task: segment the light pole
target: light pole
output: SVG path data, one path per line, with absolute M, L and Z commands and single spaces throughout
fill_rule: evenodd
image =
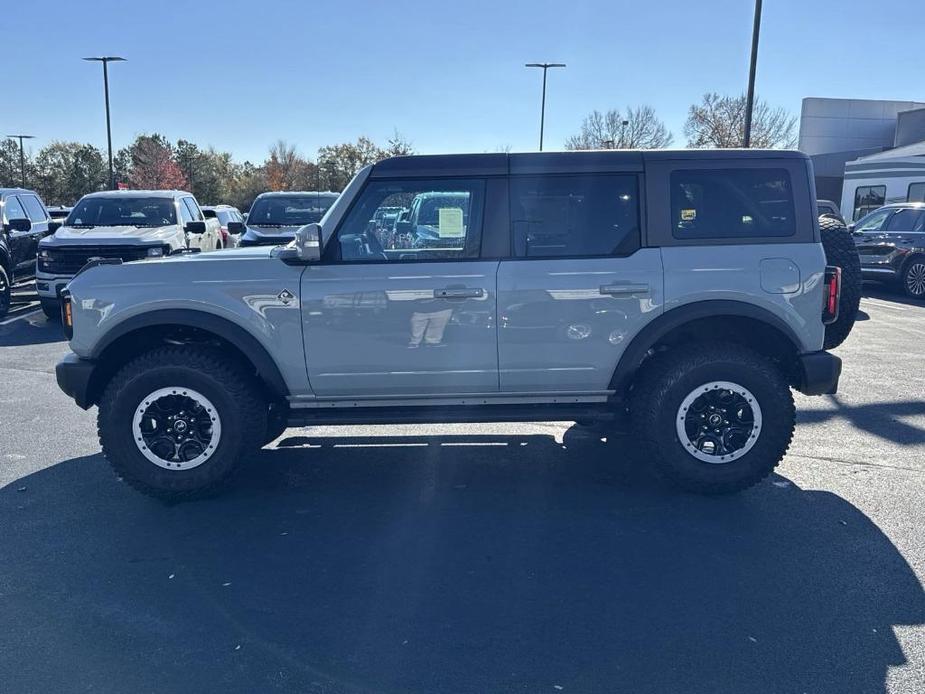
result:
M 746 108 L 744 128 L 743 145 L 745 148 L 749 148 L 751 144 L 751 136 L 752 118 L 754 102 L 754 91 L 759 38 L 762 9 L 762 0 L 756 0 L 753 24 L 753 30 L 750 61 L 749 77 L 746 100 Z
M 629 120 L 622 120 L 621 124 L 620 141 L 620 146 L 621 150 L 626 148 L 625 139 L 625 131 L 626 127 L 629 123 Z
M 539 151 L 543 151 L 544 118 L 545 120 L 545 106 L 546 90 L 547 72 L 549 68 L 565 68 L 566 64 L 552 63 L 531 63 L 525 65 L 526 67 L 537 68 L 542 68 L 543 72 L 543 83 L 542 90 L 541 113 L 540 132 L 539 145 Z
M 21 184 L 24 189 L 26 186 L 25 169 L 24 160 L 24 152 L 23 139 L 33 139 L 35 136 L 23 134 L 7 135 L 7 137 L 13 139 L 18 139 L 20 147 L 21 180 Z
M 116 189 L 114 177 L 111 134 L 109 95 L 108 78 L 108 63 L 113 62 L 124 61 L 127 59 L 117 56 L 84 57 L 83 60 L 101 62 L 103 67 L 104 87 L 106 119 L 107 135 L 110 189 Z

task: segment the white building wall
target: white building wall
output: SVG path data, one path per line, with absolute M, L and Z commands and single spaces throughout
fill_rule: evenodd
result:
M 799 140 L 799 149 L 811 155 L 871 148 L 889 148 L 893 146 L 896 130 L 897 114 L 902 111 L 925 107 L 925 103 L 906 101 L 893 101 L 825 98 L 809 97 L 802 100 Z

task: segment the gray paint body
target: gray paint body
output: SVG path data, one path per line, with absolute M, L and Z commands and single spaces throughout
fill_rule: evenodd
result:
M 725 300 L 758 308 L 788 326 L 799 354 L 821 350 L 825 328 L 821 321 L 824 257 L 815 216 L 815 192 L 806 158 L 794 153 L 771 153 L 764 156 L 794 171 L 799 233 L 795 238 L 767 243 L 651 244 L 651 238 L 663 238 L 669 214 L 653 203 L 667 196 L 667 184 L 646 168 L 647 211 L 642 247 L 627 257 L 513 259 L 508 257 L 436 262 L 402 262 L 286 264 L 275 249 L 255 248 L 89 269 L 70 282 L 75 317 L 72 349 L 79 357 L 90 358 L 107 333 L 127 319 L 158 309 L 188 309 L 216 315 L 248 330 L 278 364 L 294 407 L 351 407 L 356 405 L 521 403 L 526 402 L 601 402 L 611 395 L 610 382 L 621 357 L 640 331 L 661 315 L 702 301 Z M 368 167 L 358 174 L 322 220 L 322 239 L 327 244 L 374 168 Z M 652 171 L 664 170 L 674 160 L 698 162 L 697 153 L 655 154 Z M 614 170 L 643 170 L 643 154 L 617 163 Z M 739 156 L 723 154 L 723 166 L 755 161 L 755 151 Z M 511 164 L 527 171 L 533 159 L 511 156 Z M 541 168 L 555 167 L 556 157 L 545 155 Z M 379 177 L 399 176 L 387 167 Z M 442 296 L 446 289 L 462 296 Z M 279 298 L 287 289 L 292 299 Z M 443 161 L 433 163 L 438 174 Z

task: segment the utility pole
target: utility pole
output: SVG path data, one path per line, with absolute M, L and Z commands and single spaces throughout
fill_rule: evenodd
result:
M 24 134 L 7 135 L 7 137 L 11 139 L 19 139 L 20 153 L 21 177 L 21 185 L 24 189 L 26 186 L 25 168 L 24 159 L 24 147 L 23 143 L 24 139 L 33 139 L 35 136 Z
M 744 128 L 743 145 L 746 149 L 751 146 L 751 132 L 754 103 L 755 80 L 762 9 L 762 0 L 755 0 L 755 5 L 751 51 L 748 86 L 746 100 L 746 108 Z
M 536 68 L 541 68 L 543 72 L 541 111 L 539 146 L 539 151 L 543 151 L 543 140 L 544 130 L 545 110 L 547 71 L 551 68 L 565 68 L 566 64 L 554 63 L 531 63 L 525 65 L 525 67 Z
M 125 58 L 116 56 L 101 56 L 99 57 L 89 57 L 83 58 L 83 60 L 101 62 L 103 67 L 105 106 L 107 137 L 110 190 L 116 188 L 113 165 L 110 112 L 108 77 L 108 62 L 114 62 L 125 61 Z

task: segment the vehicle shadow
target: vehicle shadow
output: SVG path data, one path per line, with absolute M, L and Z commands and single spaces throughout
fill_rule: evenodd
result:
M 4 325 L 0 325 L 0 347 L 11 347 L 53 343 L 66 341 L 61 324 L 55 321 L 50 321 L 39 311 L 35 311 L 23 316 L 17 320 L 8 322 Z M 14 313 L 10 318 L 17 317 Z
M 172 506 L 144 498 L 113 477 L 100 455 L 68 460 L 0 489 L 2 628 L 15 639 L 0 649 L 0 678 L 8 691 L 98 691 L 499 692 L 827 692 L 842 694 L 882 692 L 888 668 L 905 662 L 893 626 L 925 623 L 925 593 L 896 547 L 861 511 L 833 493 L 801 489 L 779 476 L 735 498 L 700 498 L 672 491 L 639 468 L 629 437 L 604 442 L 590 431 L 572 430 L 560 444 L 552 436 L 322 437 L 291 429 L 276 448 L 255 455 L 222 497 Z
M 862 287 L 862 297 L 875 298 L 894 303 L 922 308 L 925 308 L 925 302 L 909 298 L 903 292 L 901 287 L 889 285 L 884 283 L 872 282 L 866 281 Z
M 925 429 L 897 418 L 920 416 L 925 415 L 925 400 L 883 401 L 853 405 L 845 403 L 838 395 L 827 395 L 824 400 L 831 406 L 825 409 L 801 409 L 797 414 L 797 423 L 820 423 L 836 419 L 843 419 L 853 427 L 883 439 L 902 446 L 912 446 L 925 444 Z

